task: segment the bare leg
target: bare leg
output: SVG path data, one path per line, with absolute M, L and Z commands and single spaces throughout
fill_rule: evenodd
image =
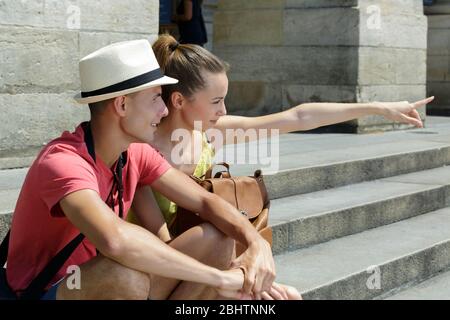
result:
M 222 270 L 228 269 L 229 265 L 236 255 L 234 250 L 235 244 L 234 240 L 226 236 L 209 223 L 204 223 L 192 228 L 182 234 L 172 241 L 169 245 L 178 250 L 206 264 Z M 151 279 L 150 299 L 215 299 L 217 295 L 215 290 L 204 285 L 190 282 L 180 282 L 179 280 L 160 277 L 152 274 Z
M 81 290 L 69 290 L 66 284 L 66 280 L 62 281 L 58 288 L 57 299 L 143 299 L 165 299 L 169 298 L 188 299 L 212 299 L 215 295 L 215 290 L 198 283 L 184 282 L 155 275 L 148 275 L 139 271 L 130 269 L 103 256 L 99 256 L 80 266 L 81 272 Z M 227 237 L 210 224 L 205 223 L 190 229 L 172 241 L 169 245 L 178 250 L 204 263 L 220 269 L 227 269 L 234 256 L 234 250 L 235 244 L 233 240 Z
M 72 300 L 112 300 L 116 299 L 131 300 L 143 300 L 147 299 L 150 286 L 150 280 L 147 274 L 126 267 L 110 259 L 101 255 L 80 266 L 81 282 L 81 289 L 69 289 L 66 283 L 67 279 L 63 280 L 58 287 L 56 299 L 61 300 L 69 299 Z

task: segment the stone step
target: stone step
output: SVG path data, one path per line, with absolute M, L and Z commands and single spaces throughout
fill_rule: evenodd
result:
M 383 299 L 390 300 L 450 300 L 450 271 L 447 270 L 436 275 L 422 282 L 411 285 L 405 288 L 401 288 L 396 290 L 387 297 Z
M 263 168 L 269 193 L 272 199 L 327 189 L 345 185 L 403 174 L 416 171 L 439 167 L 450 163 L 450 120 L 437 117 L 431 117 L 427 121 L 427 128 L 397 132 L 389 132 L 377 134 L 358 135 L 338 134 L 290 134 L 282 135 L 279 140 L 279 157 L 259 156 L 254 147 L 258 143 L 242 144 L 235 146 L 228 146 L 222 151 L 218 150 L 217 161 L 225 160 L 233 165 L 231 171 L 233 175 L 249 175 L 259 168 Z M 0 164 L 8 159 L 15 159 L 17 167 L 22 162 L 27 165 L 31 164 L 32 157 L 25 157 L 21 158 L 17 154 L 12 158 L 4 157 L 12 154 L 0 152 Z M 246 165 L 236 164 L 232 154 L 246 154 L 253 164 Z M 271 168 L 270 164 L 275 164 L 275 160 L 279 162 L 276 168 Z
M 372 299 L 410 282 L 428 278 L 450 267 L 450 208 L 445 208 L 430 213 L 371 230 L 302 249 L 275 256 L 277 272 L 277 281 L 291 284 L 301 291 L 304 299 Z
M 0 171 L 0 191 L 7 190 L 16 189 L 20 189 L 22 185 L 26 175 L 28 171 L 28 168 L 23 168 L 19 169 L 1 170 Z
M 23 149 L 15 150 L 0 150 L 0 170 L 3 170 L 19 168 L 29 167 L 36 157 L 40 150 L 41 150 L 42 146 L 37 147 L 31 147 Z
M 12 216 L 16 202 L 20 192 L 21 187 L 25 178 L 28 168 L 22 168 L 20 169 L 0 170 L 0 241 L 1 241 L 9 228 Z
M 361 183 L 333 189 L 272 200 L 269 221 L 273 228 L 274 243 L 273 250 L 275 254 L 290 250 L 306 247 L 319 243 L 392 223 L 432 211 L 446 207 L 450 204 L 450 166 Z
M 274 199 L 326 189 L 423 170 L 439 167 L 450 163 L 450 128 L 447 124 L 443 126 L 435 125 L 432 128 L 370 135 L 352 135 L 338 134 L 324 135 L 292 134 L 284 135 L 280 138 L 279 159 L 278 169 L 273 171 L 273 164 L 277 157 L 268 156 L 259 158 L 255 148 L 250 146 L 257 144 L 229 146 L 217 155 L 217 161 L 227 160 L 233 164 L 233 154 L 246 154 L 253 164 L 236 164 L 232 165 L 231 173 L 235 175 L 250 175 L 258 168 L 262 167 L 270 197 Z
M 275 254 L 312 245 L 391 223 L 445 207 L 450 204 L 450 166 L 377 180 L 306 194 L 272 200 L 269 221 L 273 228 L 274 241 L 273 250 Z M 0 236 L 4 234 L 8 228 L 17 197 L 20 190 L 16 187 L 21 185 L 26 169 L 0 171 L 1 184 L 0 197 Z

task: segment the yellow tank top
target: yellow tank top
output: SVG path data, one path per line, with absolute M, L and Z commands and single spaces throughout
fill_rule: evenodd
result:
M 198 163 L 194 171 L 193 175 L 198 178 L 203 178 L 203 177 L 211 166 L 212 164 L 215 153 L 213 146 L 209 142 L 205 134 L 203 134 L 202 147 L 202 152 Z M 153 190 L 154 197 L 160 209 L 169 228 L 173 222 L 176 216 L 177 210 L 177 205 L 173 202 L 168 199 L 161 194 Z M 132 222 L 130 223 L 138 224 L 137 219 L 131 209 L 127 216 L 127 221 Z

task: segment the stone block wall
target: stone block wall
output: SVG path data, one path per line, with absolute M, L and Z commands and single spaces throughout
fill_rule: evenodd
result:
M 280 111 L 303 102 L 361 102 L 372 101 L 413 100 L 425 98 L 426 72 L 427 24 L 421 0 L 338 0 L 334 1 L 320 0 L 223 0 L 219 2 L 214 22 L 214 52 L 231 64 L 229 97 L 226 104 L 231 114 L 257 115 Z M 399 127 L 378 117 L 369 117 L 344 124 L 355 132 L 363 132 L 394 129 Z M 424 110 L 420 112 L 425 116 Z
M 440 0 L 435 5 L 424 8 L 427 15 L 429 24 L 428 35 L 428 52 L 427 57 L 428 61 L 427 80 L 427 91 L 429 95 L 436 95 L 435 103 L 429 106 L 427 110 L 428 114 L 437 115 L 450 116 L 450 0 Z
M 120 41 L 146 38 L 152 41 L 158 33 L 159 17 L 159 0 L 131 0 L 127 1 L 107 0 L 90 1 L 86 0 L 0 0 L 0 112 L 1 116 L 0 137 L 0 157 L 7 157 L 12 154 L 20 157 L 20 150 L 39 148 L 48 141 L 58 136 L 65 130 L 73 130 L 76 124 L 88 118 L 89 113 L 86 105 L 77 105 L 72 98 L 79 90 L 78 62 L 80 58 L 105 45 Z

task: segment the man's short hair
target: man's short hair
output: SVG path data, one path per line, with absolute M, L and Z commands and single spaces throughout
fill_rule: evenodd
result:
M 115 99 L 113 98 L 111 99 L 105 100 L 93 103 L 88 104 L 91 115 L 92 116 L 97 115 L 103 112 L 106 108 L 109 103 Z

